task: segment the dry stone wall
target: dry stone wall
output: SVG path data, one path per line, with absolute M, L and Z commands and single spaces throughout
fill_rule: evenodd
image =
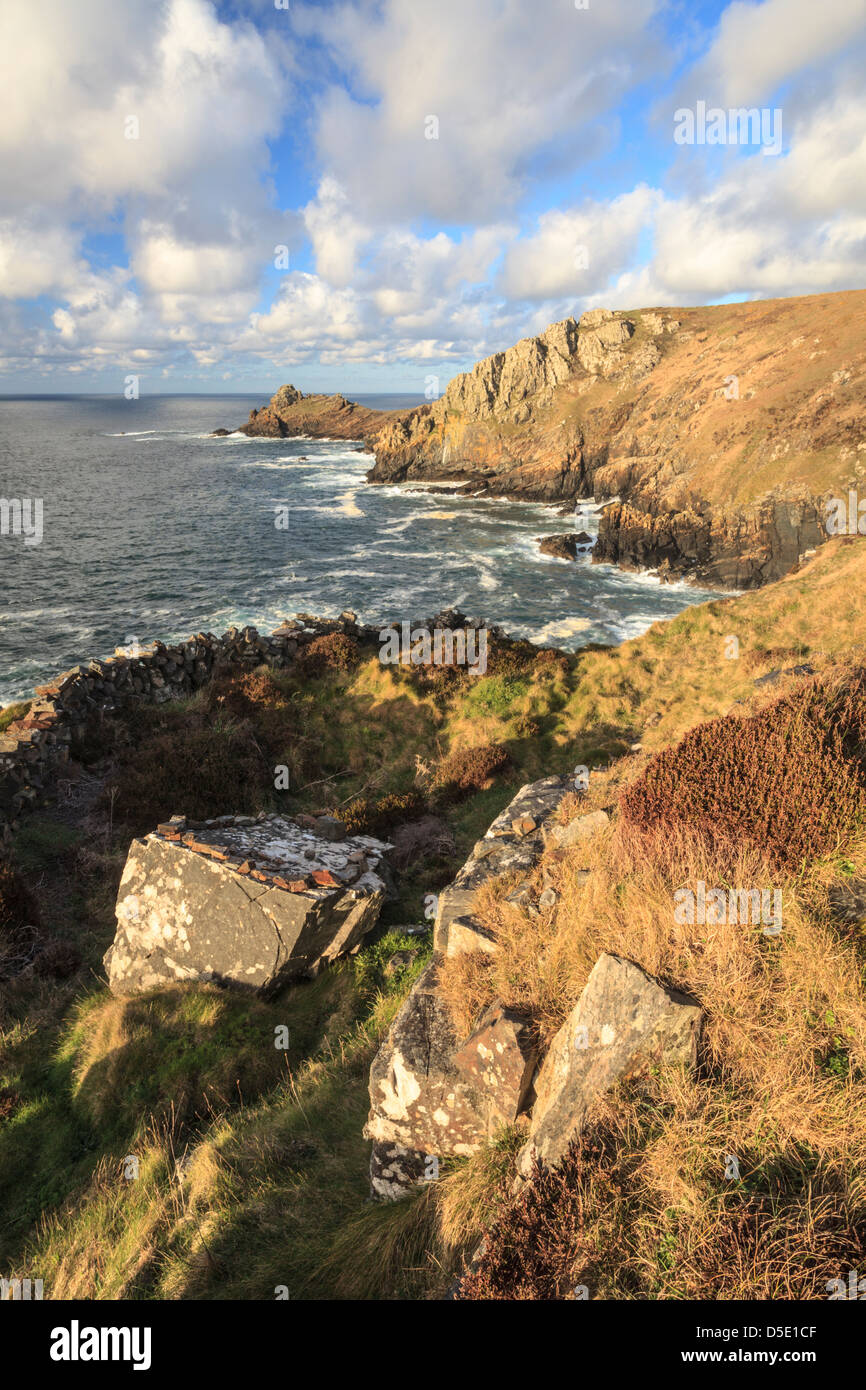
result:
M 0 843 L 7 840 L 18 819 L 54 789 L 73 748 L 109 716 L 136 703 L 158 704 L 189 696 L 222 671 L 252 669 L 264 663 L 276 669 L 291 667 L 301 649 L 317 637 L 338 632 L 364 640 L 376 640 L 377 629 L 359 625 L 354 614 L 347 611 L 334 620 L 300 613 L 267 635 L 250 626 L 230 628 L 222 637 L 203 631 L 178 644 L 156 641 L 144 647 L 118 648 L 113 656 L 78 665 L 36 688 L 35 696 L 26 715 L 10 724 L 0 736 Z

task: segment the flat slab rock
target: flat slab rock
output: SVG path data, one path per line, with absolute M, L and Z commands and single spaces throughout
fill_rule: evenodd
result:
M 292 978 L 314 975 L 325 964 L 355 947 L 376 922 L 386 891 L 384 858 L 391 846 L 370 836 L 354 836 L 335 842 L 282 816 L 225 818 L 193 825 L 178 817 L 143 838 L 132 841 L 118 893 L 116 939 L 104 958 L 111 991 L 122 996 L 189 981 L 214 982 L 268 994 Z
M 702 1012 L 696 1000 L 664 986 L 632 962 L 606 953 L 598 959 L 573 1012 L 554 1038 L 534 1084 L 536 1093 L 528 1139 L 518 1156 L 517 1167 L 522 1177 L 529 1177 L 535 1156 L 550 1168 L 560 1162 L 572 1141 L 582 1132 L 590 1106 L 617 1082 L 645 1071 L 652 1064 L 694 1065 Z

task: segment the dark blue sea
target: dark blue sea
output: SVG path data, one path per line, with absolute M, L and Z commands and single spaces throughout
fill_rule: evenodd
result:
M 650 574 L 632 575 L 582 559 L 572 563 L 539 555 L 537 537 L 572 529 L 597 533 L 597 508 L 585 503 L 580 516 L 564 518 L 545 505 L 434 495 L 417 486 L 368 486 L 363 479 L 374 459 L 351 442 L 209 438 L 215 427 L 237 428 L 265 396 L 150 395 L 134 401 L 104 396 L 0 397 L 0 498 L 42 501 L 42 540 L 27 546 L 23 534 L 0 534 L 0 704 L 21 696 L 54 673 L 131 641 L 176 640 L 198 630 L 223 631 L 234 622 L 269 630 L 298 610 L 332 616 L 349 607 L 365 622 L 413 620 L 450 606 L 503 625 L 512 634 L 575 649 L 589 642 L 618 642 L 638 635 L 654 622 L 715 595 L 680 584 L 663 586 Z M 388 409 L 419 403 L 413 396 L 359 396 L 363 404 Z

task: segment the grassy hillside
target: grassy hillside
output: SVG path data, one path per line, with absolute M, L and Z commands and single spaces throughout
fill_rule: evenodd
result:
M 442 1295 L 489 1221 L 499 1215 L 492 1257 L 473 1293 L 495 1297 L 536 1226 L 510 1208 L 506 1182 L 519 1134 L 512 1132 L 474 1159 L 455 1162 L 414 1200 L 389 1207 L 367 1202 L 366 1079 L 374 1051 L 430 948 L 404 928 L 423 921 L 423 896 L 448 882 L 470 846 L 522 782 L 584 763 L 592 767 L 590 802 L 616 810 L 621 790 L 643 776 L 652 756 L 707 719 L 761 712 L 809 678 L 791 667 L 834 672 L 866 646 L 866 544 L 833 541 L 797 573 L 762 591 L 688 610 L 625 646 L 564 656 L 513 643 L 493 647 L 487 676 L 383 667 L 373 653 L 332 654 L 291 678 L 259 673 L 205 689 L 191 701 L 116 721 L 110 742 L 78 750 L 84 761 L 72 804 L 40 812 L 23 823 L 12 852 L 36 895 L 48 960 L 4 982 L 0 999 L 0 1270 L 44 1279 L 47 1298 L 273 1298 L 279 1285 L 293 1297 L 417 1298 Z M 499 891 L 481 905 L 495 931 L 511 931 L 513 975 L 548 1036 L 574 1000 L 598 951 L 617 950 L 700 994 L 710 1018 L 707 1066 L 693 1082 L 659 1074 L 648 1093 L 619 1095 L 598 1119 L 579 1178 L 537 1198 L 577 1232 L 557 1255 L 540 1247 L 521 1296 L 561 1295 L 572 1278 L 609 1297 L 793 1296 L 862 1249 L 865 1025 L 860 890 L 866 859 L 860 832 L 847 827 L 832 852 L 777 875 L 761 842 L 712 847 L 685 828 L 646 851 L 615 817 L 608 836 L 550 863 L 563 907 L 544 932 L 504 913 Z M 292 987 L 264 1005 L 210 989 L 164 991 L 126 1002 L 109 995 L 99 962 L 113 935 L 113 900 L 130 835 L 195 805 L 199 813 L 281 807 L 291 811 L 329 809 L 394 826 L 410 808 L 432 812 L 454 839 L 407 858 L 378 939 L 313 982 Z M 671 932 L 670 891 L 691 876 L 737 881 L 738 873 L 783 886 L 787 924 L 782 943 Z M 454 1006 L 470 1015 L 505 980 L 454 978 Z M 727 1152 L 741 1155 L 741 1186 L 719 1179 Z M 290 768 L 290 791 L 273 791 L 274 764 Z M 289 1051 L 274 1048 L 275 1026 L 289 1026 Z M 396 950 L 415 955 L 386 971 Z M 851 910 L 840 927 L 840 894 Z

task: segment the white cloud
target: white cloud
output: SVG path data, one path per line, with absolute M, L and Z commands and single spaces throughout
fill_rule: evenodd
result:
M 694 68 L 684 85 L 713 102 L 727 106 L 754 105 L 771 96 L 778 86 L 803 70 L 824 64 L 855 40 L 862 40 L 866 23 L 866 0 L 763 0 L 762 4 L 735 0 L 722 12 L 716 36 L 704 60 Z
M 581 11 L 572 5 L 506 0 L 440 0 L 434 8 L 409 0 L 360 0 L 332 8 L 302 6 L 295 11 L 295 29 L 320 39 L 350 76 L 351 92 L 336 83 L 325 92 L 318 111 L 316 137 L 320 160 L 347 191 L 353 207 L 364 220 L 413 219 L 427 215 L 458 223 L 490 221 L 510 211 L 536 169 L 552 163 L 571 169 L 602 149 L 611 137 L 596 120 L 655 65 L 660 72 L 666 57 L 647 27 L 658 7 L 657 0 L 610 0 Z M 438 123 L 434 139 L 430 119 Z
M 635 189 L 605 203 L 589 200 L 576 209 L 566 211 L 552 210 L 539 216 L 537 230 L 515 243 L 508 252 L 501 279 L 502 289 L 508 297 L 518 299 L 550 299 L 568 295 L 578 298 L 602 291 L 612 277 L 633 261 L 637 253 L 641 231 L 650 224 L 661 199 L 659 191 L 640 185 Z
M 203 371 L 246 363 L 418 363 L 419 383 L 432 363 L 463 365 L 584 307 L 694 302 L 731 295 L 802 293 L 866 283 L 866 122 L 861 95 L 865 0 L 829 0 L 814 10 L 802 0 L 729 4 L 702 58 L 678 85 L 714 102 L 753 105 L 786 81 L 784 155 L 669 147 L 657 178 L 627 178 L 631 144 L 618 145 L 618 103 L 648 74 L 663 88 L 665 60 L 653 35 L 662 0 L 608 0 L 581 12 L 565 0 L 442 0 L 435 9 L 412 0 L 357 0 L 328 7 L 295 4 L 279 23 L 220 18 L 211 0 L 44 0 L 38 7 L 0 0 L 0 297 L 25 301 L 47 295 L 51 310 L 0 304 L 0 358 L 12 368 L 33 360 L 40 370 L 162 371 L 194 361 Z M 320 96 L 312 105 L 309 153 L 318 189 L 309 197 L 304 148 L 301 207 L 287 212 L 276 207 L 274 137 L 284 128 L 295 82 L 314 67 Z M 278 245 L 289 244 L 293 258 L 262 313 L 260 295 Z M 585 180 L 567 177 L 608 147 L 604 197 Z M 112 266 L 94 249 L 90 235 L 122 231 L 123 249 Z M 124 119 L 135 115 L 140 139 L 124 139 Z M 424 139 L 426 117 L 438 117 L 438 140 Z M 296 258 L 302 235 L 309 243 L 310 268 Z

